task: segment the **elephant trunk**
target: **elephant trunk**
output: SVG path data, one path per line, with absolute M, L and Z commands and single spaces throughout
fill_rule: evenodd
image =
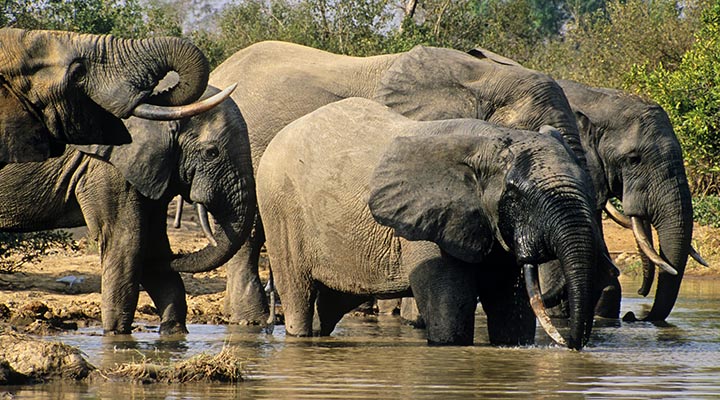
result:
M 570 330 L 567 342 L 569 348 L 579 350 L 587 343 L 592 329 L 594 308 L 591 291 L 594 273 L 596 266 L 595 262 L 598 252 L 593 252 L 587 244 L 587 238 L 583 238 L 575 233 L 567 235 L 565 240 L 559 245 L 558 255 L 567 283 L 567 291 L 569 307 L 570 325 Z
M 96 103 L 117 117 L 124 118 L 128 117 L 136 106 L 145 102 L 156 105 L 181 105 L 190 103 L 198 99 L 206 89 L 209 72 L 209 65 L 205 57 L 199 49 L 184 39 L 168 37 L 137 40 L 129 39 L 121 39 L 110 36 L 79 35 L 75 38 L 78 47 L 86 60 L 105 60 L 101 67 L 103 72 L 88 75 L 86 84 L 88 93 Z M 171 70 L 177 73 L 177 82 L 169 82 L 160 86 L 158 84 Z
M 666 319 L 676 302 L 691 246 L 693 223 L 693 217 L 691 197 L 683 169 L 681 165 L 675 171 L 680 171 L 680 176 L 672 181 L 678 182 L 673 188 L 663 184 L 651 190 L 649 198 L 651 222 L 657 231 L 660 248 L 660 254 L 677 272 L 677 276 L 663 271 L 658 274 L 658 281 L 654 303 L 648 315 L 643 318 L 648 321 L 661 321 Z
M 565 197 L 556 202 L 545 215 L 545 220 L 549 222 L 551 227 L 547 239 L 549 248 L 553 249 L 554 254 L 560 264 L 566 283 L 570 329 L 566 341 L 568 348 L 579 350 L 587 343 L 592 329 L 594 312 L 594 305 L 593 286 L 600 253 L 600 235 L 599 230 L 593 218 L 595 212 L 591 208 L 595 204 L 588 198 L 583 198 L 579 192 L 576 197 Z M 573 215 L 568 215 L 568 209 L 574 210 Z
M 209 244 L 204 248 L 192 253 L 180 255 L 171 262 L 171 268 L 176 271 L 194 273 L 205 272 L 218 268 L 229 260 L 240 248 L 248 238 L 251 232 L 256 208 L 254 185 L 250 178 L 244 180 L 240 180 L 237 198 L 231 205 L 215 206 L 209 203 L 208 207 L 215 218 L 215 243 Z

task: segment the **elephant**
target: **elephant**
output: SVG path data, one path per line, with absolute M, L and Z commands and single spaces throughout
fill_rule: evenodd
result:
M 45 161 L 11 164 L 0 170 L 0 229 L 11 231 L 31 231 L 87 225 L 90 233 L 99 240 L 102 271 L 102 330 L 109 334 L 126 334 L 131 332 L 141 284 L 151 297 L 161 318 L 160 334 L 186 333 L 186 302 L 183 282 L 178 272 L 188 268 L 210 270 L 222 265 L 234 254 L 249 235 L 256 210 L 254 179 L 246 127 L 240 111 L 230 98 L 218 106 L 200 115 L 167 122 L 146 120 L 132 117 L 126 121 L 128 131 L 133 135 L 133 143 L 117 146 L 69 146 L 63 155 Z M 169 200 L 177 195 L 204 207 L 214 218 L 216 243 L 192 253 L 176 255 L 171 250 L 167 235 L 166 219 Z M 218 90 L 210 87 L 207 95 Z
M 252 151 L 253 164 L 256 168 L 267 145 L 282 128 L 298 118 L 324 105 L 349 97 L 365 97 L 389 106 L 407 117 L 418 120 L 435 120 L 457 118 L 476 118 L 520 129 L 537 130 L 545 124 L 556 127 L 573 150 L 581 165 L 585 163 L 575 117 L 559 85 L 545 74 L 508 63 L 504 58 L 479 48 L 473 55 L 452 49 L 418 46 L 407 52 L 367 57 L 348 57 L 286 42 L 268 41 L 254 44 L 233 54 L 210 74 L 210 83 L 219 87 L 241 79 L 243 83 L 232 95 L 246 118 Z M 261 222 L 258 218 L 257 226 L 248 242 L 228 264 L 227 312 L 232 320 L 265 323 L 268 313 L 263 289 L 253 277 L 257 275 L 259 253 L 264 240 Z
M 164 120 L 175 118 L 179 115 L 190 116 L 206 110 L 207 106 L 192 104 L 206 89 L 209 72 L 208 62 L 200 50 L 186 40 L 168 37 L 139 40 L 126 40 L 107 35 L 94 35 L 55 31 L 33 31 L 0 27 L 0 166 L 14 162 L 40 161 L 62 154 L 65 144 L 125 144 L 131 142 L 131 137 L 121 120 L 135 114 L 144 118 Z M 172 70 L 177 74 L 175 85 L 160 90 L 159 82 Z
M 634 231 L 640 247 L 651 262 L 646 264 L 643 283 L 638 293 L 644 296 L 648 294 L 654 278 L 654 265 L 660 266 L 654 303 L 648 314 L 641 318 L 647 321 L 663 321 L 668 317 L 676 301 L 689 253 L 700 262 L 705 263 L 691 245 L 693 222 L 692 201 L 684 166 L 681 147 L 668 116 L 658 104 L 618 90 L 591 87 L 574 81 L 558 80 L 576 115 L 587 162 L 595 187 L 598 202 L 605 204 L 612 198 L 620 199 L 627 218 L 618 217 L 610 202 L 607 213 Z M 618 318 L 620 297 L 612 294 L 598 305 L 600 315 Z M 660 255 L 653 250 L 649 231 L 650 225 L 657 230 L 660 247 Z M 615 278 L 611 292 L 620 294 L 620 285 Z M 624 320 L 635 320 L 631 311 Z
M 414 121 L 383 105 L 364 98 L 349 98 L 323 107 L 287 125 L 267 146 L 256 172 L 258 208 L 263 219 L 268 254 L 285 313 L 286 334 L 308 336 L 312 334 L 313 306 L 316 302 L 321 335 L 329 335 L 343 315 L 371 297 L 392 298 L 413 294 L 427 323 L 427 343 L 441 345 L 471 345 L 477 298 L 485 309 L 490 340 L 493 345 L 524 345 L 534 343 L 536 314 L 545 330 L 558 342 L 578 351 L 587 343 L 593 324 L 593 285 L 602 239 L 596 222 L 591 180 L 556 130 L 545 125 L 540 132 L 521 131 L 474 119 L 452 119 L 440 121 Z M 567 281 L 571 308 L 568 333 L 561 336 L 544 311 L 538 290 L 537 264 L 558 258 Z

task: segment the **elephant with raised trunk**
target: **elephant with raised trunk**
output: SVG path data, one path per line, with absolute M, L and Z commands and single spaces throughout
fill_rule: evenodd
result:
M 179 272 L 189 268 L 207 270 L 219 267 L 234 254 L 249 235 L 256 207 L 254 182 L 247 131 L 243 118 L 234 102 L 228 99 L 214 109 L 194 117 L 167 122 L 161 122 L 130 118 L 126 124 L 134 139 L 131 144 L 119 146 L 83 146 L 81 151 L 70 146 L 62 156 L 45 161 L 8 165 L 0 171 L 0 230 L 29 231 L 87 225 L 91 234 L 99 239 L 102 270 L 102 322 L 105 333 L 130 333 L 141 283 L 151 297 L 161 318 L 160 334 L 187 332 L 185 289 Z M 166 218 L 169 201 L 177 194 L 208 209 L 216 222 L 215 243 L 193 253 L 178 255 L 172 254 L 167 235 Z
M 252 148 L 253 164 L 257 165 L 267 145 L 284 126 L 324 105 L 349 97 L 365 97 L 389 106 L 407 117 L 418 120 L 434 120 L 456 118 L 476 118 L 519 129 L 537 130 L 545 124 L 555 126 L 583 164 L 583 155 L 574 115 L 560 87 L 547 75 L 518 66 L 508 65 L 502 57 L 478 49 L 474 56 L 451 49 L 418 46 L 407 52 L 369 57 L 352 57 L 334 54 L 295 44 L 269 41 L 251 45 L 230 57 L 211 74 L 210 83 L 221 86 L 240 79 L 244 83 L 232 94 L 246 118 Z M 250 241 L 230 262 L 228 270 L 228 312 L 235 321 L 247 320 L 263 323 L 268 317 L 262 301 L 264 294 L 256 279 L 260 249 L 263 242 L 262 227 L 259 223 Z
M 593 321 L 593 284 L 602 240 L 594 217 L 595 205 L 590 179 L 555 129 L 543 126 L 542 133 L 516 130 L 473 119 L 457 119 L 419 122 L 409 119 L 369 99 L 351 98 L 328 105 L 291 123 L 276 136 L 265 151 L 257 171 L 258 206 L 263 219 L 269 257 L 285 313 L 286 332 L 291 335 L 311 336 L 315 301 L 322 335 L 330 334 L 343 315 L 372 296 L 391 298 L 413 294 L 427 323 L 427 337 L 430 344 L 463 345 L 473 344 L 474 316 L 478 297 L 486 313 L 490 342 L 496 345 L 522 345 L 534 342 L 536 315 L 551 337 L 573 349 L 581 349 L 589 338 Z M 558 258 L 568 285 L 571 312 L 568 333 L 561 335 L 544 312 L 538 289 L 537 264 Z
M 62 154 L 65 144 L 122 144 L 131 142 L 131 137 L 121 120 L 134 114 L 146 118 L 167 120 L 179 116 L 190 116 L 206 110 L 204 105 L 189 104 L 199 98 L 206 88 L 209 71 L 208 63 L 199 49 L 184 39 L 166 37 L 137 40 L 118 39 L 109 35 L 93 35 L 54 31 L 30 31 L 2 27 L 0 34 L 0 166 L 13 162 L 39 161 Z M 153 92 L 160 81 L 171 71 L 177 73 L 177 82 L 168 90 Z

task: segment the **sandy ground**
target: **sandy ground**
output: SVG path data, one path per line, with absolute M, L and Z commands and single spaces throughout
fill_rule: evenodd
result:
M 13 325 L 21 332 L 47 334 L 60 329 L 73 328 L 73 323 L 79 326 L 98 325 L 100 320 L 100 263 L 96 244 L 87 241 L 85 228 L 71 230 L 79 240 L 81 251 L 58 251 L 46 256 L 38 264 L 27 264 L 18 272 L 11 274 L 0 274 L 0 323 Z M 188 294 L 188 323 L 226 323 L 228 319 L 223 314 L 223 302 L 225 287 L 225 267 L 215 271 L 197 274 L 182 274 Z M 622 228 L 610 221 L 606 221 L 604 225 L 606 240 L 613 258 L 624 273 L 631 273 L 638 260 L 634 240 L 630 231 Z M 169 236 L 174 250 L 190 251 L 204 246 L 206 241 L 199 228 L 194 215 L 190 209 L 185 215 L 181 229 L 171 228 L 172 222 L 169 215 Z M 135 318 L 139 329 L 152 329 L 153 324 L 158 322 L 151 299 L 142 291 Z M 694 245 L 701 253 L 708 254 L 713 247 L 716 253 L 720 243 L 716 231 L 701 227 L 696 227 L 695 237 L 701 240 Z M 718 278 L 720 269 L 702 268 L 692 261 L 687 268 L 689 279 L 697 277 Z M 83 282 L 70 285 L 56 280 L 71 275 L 84 278 Z M 267 273 L 266 268 L 261 268 L 263 279 Z

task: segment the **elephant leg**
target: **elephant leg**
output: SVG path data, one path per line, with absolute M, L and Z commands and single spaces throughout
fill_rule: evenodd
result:
M 308 337 L 313 335 L 313 321 L 315 302 L 317 296 L 317 292 L 309 275 L 303 273 L 293 274 L 287 274 L 283 269 L 277 268 L 273 271 L 273 276 L 278 294 L 282 304 L 284 313 L 286 334 L 290 336 Z M 297 271 L 297 267 L 292 264 L 289 257 L 281 257 L 277 259 L 288 260 L 288 264 L 283 265 L 289 271 Z
M 401 299 L 400 310 L 400 314 L 401 318 L 415 328 L 420 329 L 425 329 L 426 327 L 425 321 L 420 312 L 417 305 L 415 298 L 411 297 L 405 297 Z
M 259 262 L 261 249 L 265 240 L 263 228 L 260 219 L 256 217 L 255 227 L 248 240 L 234 256 L 227 262 L 227 276 L 226 295 L 224 305 L 225 313 L 229 315 L 231 323 L 247 325 L 264 325 L 268 319 L 269 308 L 264 289 L 259 277 Z
M 137 199 L 125 192 L 115 192 L 87 196 L 83 193 L 77 195 L 91 235 L 99 239 L 102 271 L 101 288 L 102 305 L 101 303 L 102 325 L 105 333 L 116 334 L 127 334 L 131 332 L 138 300 L 144 249 L 144 242 L 137 240 L 137 234 L 143 230 L 147 223 L 137 211 Z M 113 199 L 109 202 L 94 203 L 98 199 Z M 107 210 L 115 210 L 108 214 Z
M 410 274 L 410 284 L 420 312 L 425 318 L 428 343 L 436 345 L 472 345 L 474 338 L 474 328 L 475 312 L 477 303 L 476 298 L 475 269 L 458 261 L 450 260 L 448 256 L 430 258 L 418 264 Z
M 186 326 L 187 308 L 185 286 L 179 273 L 170 269 L 170 261 L 172 252 L 168 238 L 166 221 L 167 207 L 163 202 L 152 202 L 147 199 L 149 216 L 148 237 L 153 244 L 153 251 L 147 251 L 141 277 L 141 283 L 153 301 L 161 320 L 159 331 L 160 335 L 179 334 L 189 333 Z
M 373 300 L 373 296 L 363 296 L 340 292 L 329 288 L 323 285 L 318 285 L 317 309 L 318 317 L 320 324 L 320 330 L 319 334 L 322 336 L 327 336 L 331 334 L 337 324 L 342 318 L 346 314 L 369 300 Z
M 138 267 L 142 260 L 135 248 L 137 244 L 125 242 L 121 240 L 114 240 L 110 237 L 100 239 L 105 245 L 101 244 L 102 253 L 101 262 L 102 268 L 101 291 L 101 311 L 103 331 L 107 334 L 127 334 L 131 333 L 139 295 L 139 285 L 140 275 Z
M 512 267 L 488 276 L 483 276 L 483 281 L 480 285 L 479 293 L 480 301 L 487 316 L 487 324 L 490 343 L 494 345 L 508 346 L 527 345 L 534 343 L 536 324 L 536 318 L 530 306 L 524 282 L 520 270 L 512 260 L 506 260 L 501 265 Z

